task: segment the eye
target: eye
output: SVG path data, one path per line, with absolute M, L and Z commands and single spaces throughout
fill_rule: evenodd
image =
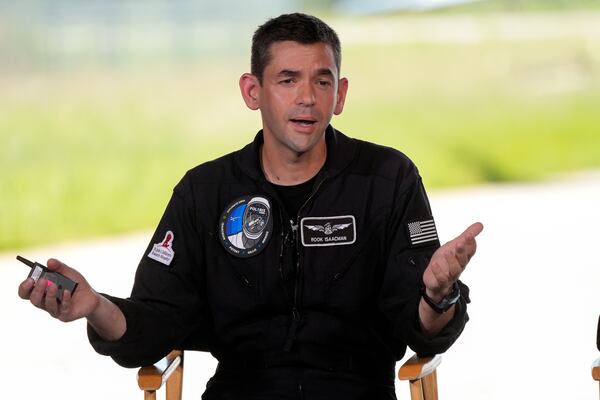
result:
M 286 79 L 281 80 L 277 83 L 284 85 L 293 85 L 291 84 L 295 83 L 295 79 L 291 78 L 288 78 Z
M 318 80 L 316 84 L 322 87 L 328 87 L 332 85 L 332 82 L 328 80 Z

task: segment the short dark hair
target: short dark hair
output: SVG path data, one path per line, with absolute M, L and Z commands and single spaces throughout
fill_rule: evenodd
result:
M 270 47 L 273 43 L 281 41 L 294 41 L 303 44 L 324 43 L 330 46 L 333 52 L 335 63 L 339 74 L 341 63 L 341 45 L 337 34 L 334 30 L 321 20 L 316 17 L 300 13 L 294 13 L 290 14 L 283 14 L 278 17 L 270 19 L 262 25 L 255 31 L 252 39 L 251 60 L 251 73 L 256 76 L 262 85 L 262 75 L 271 58 Z

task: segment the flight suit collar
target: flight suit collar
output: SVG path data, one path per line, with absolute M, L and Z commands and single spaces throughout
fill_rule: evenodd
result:
M 327 177 L 334 177 L 345 169 L 355 157 L 356 149 L 357 145 L 354 139 L 348 137 L 330 125 L 326 129 L 325 135 L 327 146 L 327 159 L 316 180 L 319 181 Z M 236 153 L 236 160 L 238 165 L 244 173 L 255 180 L 262 181 L 266 180 L 261 168 L 260 157 L 260 147 L 264 141 L 262 129 L 256 135 L 253 141 Z

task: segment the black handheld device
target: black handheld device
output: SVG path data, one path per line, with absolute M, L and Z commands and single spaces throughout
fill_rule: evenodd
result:
M 57 296 L 58 301 L 62 301 L 63 289 L 67 290 L 72 294 L 73 294 L 78 284 L 60 273 L 49 270 L 47 267 L 37 262 L 30 261 L 18 255 L 16 258 L 31 268 L 31 270 L 28 276 L 32 278 L 36 282 L 40 279 L 44 278 L 53 283 L 58 287 Z

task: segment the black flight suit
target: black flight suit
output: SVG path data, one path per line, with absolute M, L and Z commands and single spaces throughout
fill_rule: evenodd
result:
M 174 348 L 210 351 L 220 363 L 204 394 L 205 399 L 266 399 L 270 398 L 319 399 L 394 399 L 394 363 L 404 356 L 407 345 L 421 355 L 445 352 L 458 337 L 467 321 L 468 288 L 460 282 L 461 294 L 453 320 L 434 338 L 426 338 L 420 330 L 418 315 L 423 272 L 439 243 L 434 226 L 429 203 L 416 167 L 406 156 L 396 150 L 347 137 L 330 126 L 326 131 L 327 161 L 315 179 L 311 194 L 295 216 L 288 216 L 273 186 L 264 179 L 259 160 L 262 132 L 245 148 L 190 170 L 175 188 L 171 200 L 138 267 L 130 299 L 108 297 L 123 311 L 127 322 L 127 333 L 117 342 L 105 342 L 88 326 L 90 342 L 99 353 L 108 355 L 126 368 L 154 362 Z

